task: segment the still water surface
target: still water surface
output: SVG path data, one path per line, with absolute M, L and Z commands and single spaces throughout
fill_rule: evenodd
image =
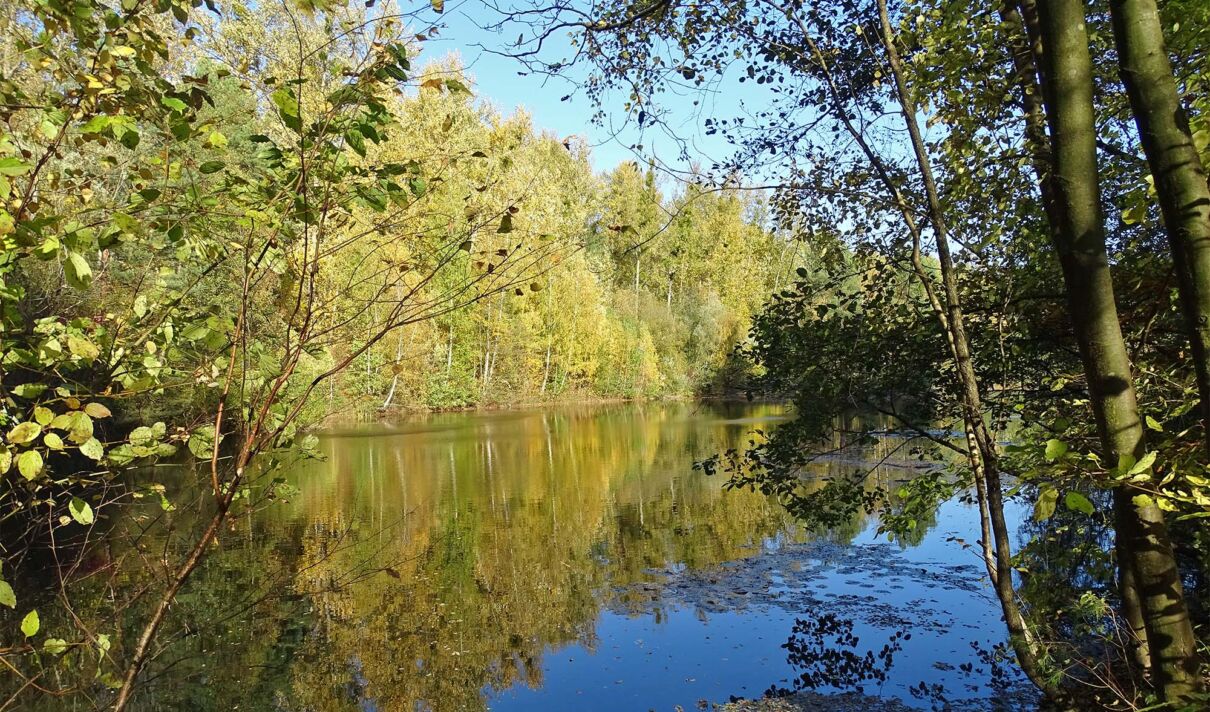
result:
M 975 512 L 960 503 L 945 506 L 924 538 L 909 547 L 874 537 L 875 522 L 862 520 L 822 538 L 803 535 L 775 503 L 752 493 L 723 491 L 723 480 L 692 469 L 693 460 L 746 443 L 755 427 L 769 430 L 787 415 L 776 405 L 670 403 L 433 415 L 324 433 L 319 447 L 327 459 L 298 466 L 289 474 L 298 496 L 239 522 L 178 604 L 181 617 L 198 621 L 180 664 L 153 682 L 153 708 L 184 709 L 361 710 L 690 710 L 735 696 L 759 696 L 771 687 L 792 688 L 801 674 L 819 672 L 811 650 L 829 638 L 800 634 L 796 660 L 785 647 L 797 621 L 837 620 L 858 637 L 853 654 L 878 653 L 896 631 L 909 631 L 883 680 L 863 681 L 863 691 L 929 709 L 937 702 L 912 693 L 922 683 L 944 686 L 945 699 L 990 701 L 999 695 L 979 654 L 1003 640 L 997 605 L 981 579 L 978 558 L 953 537 L 975 541 Z M 912 476 L 911 464 L 890 459 L 873 477 L 890 480 Z M 812 682 L 824 692 L 845 687 L 835 676 L 815 675 Z M 862 464 L 849 461 L 820 467 L 819 476 L 852 471 Z M 246 615 L 228 614 L 232 600 L 254 600 Z M 894 448 L 882 443 L 867 454 L 876 461 Z

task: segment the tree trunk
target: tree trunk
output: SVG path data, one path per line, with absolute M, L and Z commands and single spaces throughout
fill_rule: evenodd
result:
M 1191 344 L 1199 391 L 1204 443 L 1210 453 L 1210 187 L 1205 170 L 1192 140 L 1187 118 L 1179 101 L 1172 68 L 1166 52 L 1159 13 L 1155 0 L 1113 0 L 1110 5 L 1121 76 L 1125 84 L 1143 147 L 1148 160 L 1171 249 L 1186 327 Z
M 885 0 L 877 0 L 882 40 L 901 107 L 901 111 L 927 197 L 929 218 L 934 233 L 945 299 L 944 324 L 948 325 L 949 339 L 957 367 L 959 394 L 963 409 L 972 458 L 976 478 L 985 482 L 979 497 L 986 498 L 986 510 L 994 540 L 995 556 L 995 573 L 991 575 L 1019 665 L 1031 681 L 1050 696 L 1056 692 L 1040 670 L 1036 648 L 1017 602 L 1013 579 L 1011 540 L 1003 510 L 1002 489 L 996 444 L 983 419 L 983 409 L 978 378 L 974 369 L 949 242 L 948 230 L 927 151 L 919 129 L 916 103 L 907 86 Z
M 1047 0 L 1038 4 L 1043 50 L 1043 92 L 1050 129 L 1055 217 L 1059 221 L 1053 233 L 1066 285 L 1070 314 L 1087 375 L 1089 394 L 1107 464 L 1140 459 L 1145 451 L 1144 432 L 1139 414 L 1129 358 L 1120 328 L 1106 248 L 1097 163 L 1092 71 L 1082 0 Z M 1154 683 L 1166 701 L 1186 699 L 1197 686 L 1195 640 L 1163 514 L 1152 500 L 1126 483 L 1115 488 L 1116 539 L 1136 578 L 1152 661 Z
M 545 395 L 549 379 L 551 360 L 551 345 L 548 339 L 545 356 L 544 373 L 540 391 L 541 395 Z
M 1046 127 L 1046 119 L 1039 82 L 1039 66 L 1042 56 L 1042 46 L 1037 7 L 1034 0 L 1019 0 L 1015 5 L 1011 0 L 1002 5 L 1001 16 L 1013 28 L 1019 28 L 1022 32 L 1013 36 L 1011 47 L 1015 78 L 1021 89 L 1023 110 L 1025 122 L 1024 133 L 1053 244 L 1057 244 L 1060 221 L 1053 182 L 1052 163 Z M 1129 625 L 1133 638 L 1133 658 L 1140 670 L 1148 670 L 1151 665 L 1145 624 L 1131 558 L 1119 545 L 1115 553 L 1118 565 L 1118 586 L 1123 616 Z

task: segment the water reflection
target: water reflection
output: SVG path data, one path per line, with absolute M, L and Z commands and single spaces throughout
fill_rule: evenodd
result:
M 868 549 L 848 547 L 850 538 L 870 533 L 860 516 L 827 541 L 805 542 L 780 506 L 754 494 L 722 491 L 722 481 L 691 470 L 692 460 L 748 442 L 753 428 L 772 429 L 785 415 L 780 406 L 676 403 L 425 416 L 393 424 L 333 431 L 320 440 L 325 459 L 289 472 L 299 493 L 293 501 L 238 519 L 174 608 L 174 623 L 137 704 L 142 710 L 342 710 L 667 709 L 792 684 L 796 672 L 781 647 L 803 611 L 829 602 L 827 589 L 864 588 L 854 578 L 879 575 L 876 562 L 895 555 L 890 544 Z M 854 460 L 817 464 L 813 473 L 825 477 L 884 459 L 867 486 L 912 476 L 911 461 L 892 439 L 879 440 Z M 936 605 L 990 618 L 988 628 L 998 633 L 991 600 L 968 588 Z M 881 592 L 886 607 L 897 608 L 934 584 L 925 577 L 914 585 Z M 910 558 L 907 569 L 925 571 L 928 556 L 953 557 L 925 546 Z M 917 673 L 933 679 L 922 659 Z M 967 648 L 969 635 L 950 644 Z M 765 564 L 734 569 L 743 561 Z M 952 626 L 969 624 L 961 613 Z

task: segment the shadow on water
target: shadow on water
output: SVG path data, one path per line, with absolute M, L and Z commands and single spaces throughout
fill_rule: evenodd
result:
M 788 690 L 860 690 L 928 710 L 941 700 L 974 703 L 1004 696 L 994 651 L 1004 639 L 997 604 L 982 580 L 979 559 L 964 543 L 976 541 L 975 510 L 957 502 L 943 506 L 933 527 L 910 547 L 875 538 L 874 523 L 860 517 L 826 536 L 808 537 L 775 502 L 747 492 L 723 492 L 721 479 L 692 470 L 693 460 L 746 443 L 753 428 L 770 429 L 786 417 L 780 405 L 670 403 L 438 415 L 336 432 L 320 438 L 325 460 L 296 466 L 288 476 L 299 492 L 290 502 L 239 518 L 174 607 L 174 624 L 138 704 L 140 709 L 207 710 L 670 710 Z M 915 473 L 910 461 L 889 459 L 869 480 L 887 486 Z M 854 462 L 833 462 L 816 467 L 850 473 Z M 875 444 L 870 461 L 881 459 L 892 446 Z

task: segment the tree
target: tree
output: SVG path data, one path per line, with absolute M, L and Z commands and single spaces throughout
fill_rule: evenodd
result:
M 1071 315 L 1088 378 L 1090 398 L 1106 462 L 1118 462 L 1115 472 L 1125 476 L 1146 454 L 1143 424 L 1134 389 L 1131 365 L 1121 333 L 1106 249 L 1100 199 L 1092 93 L 1093 87 L 1083 3 L 1055 0 L 1039 4 L 1043 93 L 1050 132 L 1053 179 L 1055 246 L 1063 269 Z M 1114 508 L 1121 551 L 1127 559 L 1120 564 L 1133 570 L 1156 683 L 1166 700 L 1185 700 L 1198 686 L 1196 643 L 1163 513 L 1152 498 L 1123 481 L 1114 491 Z
M 1186 114 L 1178 98 L 1176 84 L 1165 45 L 1159 10 L 1154 0 L 1114 0 L 1110 5 L 1121 76 L 1126 87 L 1141 143 L 1148 160 L 1171 251 L 1182 303 L 1182 311 L 1192 349 L 1200 396 L 1204 438 L 1210 454 L 1210 184 L 1194 143 Z

